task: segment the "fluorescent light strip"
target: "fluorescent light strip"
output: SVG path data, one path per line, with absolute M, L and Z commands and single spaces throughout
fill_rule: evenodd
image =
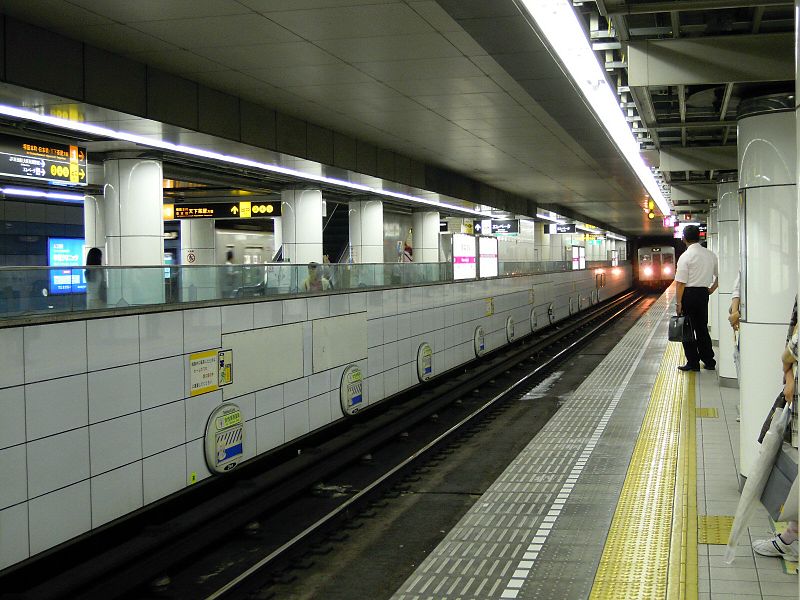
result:
M 329 177 L 314 175 L 288 168 L 184 145 L 153 139 L 127 132 L 113 130 L 108 128 L 45 115 L 7 105 L 0 105 L 0 115 L 36 122 L 68 130 L 124 141 L 186 155 L 204 158 L 238 166 L 248 167 L 267 172 L 280 174 L 306 181 L 335 186 L 378 196 L 403 200 L 440 209 L 446 209 L 478 216 L 484 216 L 481 212 L 471 209 L 429 200 L 406 194 L 379 189 L 364 185 Z
M 84 198 L 84 194 L 74 194 L 59 192 L 47 192 L 33 189 L 17 188 L 0 188 L 0 190 L 7 196 L 29 197 L 64 200 L 72 202 L 83 202 Z
M 640 154 L 638 145 L 619 106 L 617 97 L 610 88 L 594 53 L 587 40 L 570 1 L 566 0 L 520 0 L 534 19 L 539 30 L 544 36 L 588 102 L 598 119 L 661 211 L 665 216 L 670 214 L 670 208 L 652 172 L 645 164 Z

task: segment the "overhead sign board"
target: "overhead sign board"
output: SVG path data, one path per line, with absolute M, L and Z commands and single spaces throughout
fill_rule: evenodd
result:
M 549 234 L 557 234 L 576 233 L 576 225 L 573 223 L 569 224 L 551 224 L 549 227 L 550 229 Z
M 507 219 L 503 220 L 491 220 L 491 233 L 495 235 L 513 235 L 519 233 L 519 220 L 513 219 Z
M 163 211 L 163 220 L 200 219 L 242 219 L 276 217 L 281 216 L 281 202 L 260 202 L 244 201 L 242 202 L 215 202 L 197 203 L 165 204 Z
M 87 185 L 87 154 L 86 149 L 78 146 L 3 135 L 0 139 L 0 175 L 43 182 L 79 185 Z

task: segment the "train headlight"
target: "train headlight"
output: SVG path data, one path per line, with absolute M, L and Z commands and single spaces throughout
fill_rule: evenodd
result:
M 652 276 L 653 274 L 653 269 L 649 266 L 644 268 L 644 272 L 645 276 Z
M 671 267 L 667 266 L 663 268 L 663 272 L 665 275 L 669 275 L 672 274 L 672 270 Z

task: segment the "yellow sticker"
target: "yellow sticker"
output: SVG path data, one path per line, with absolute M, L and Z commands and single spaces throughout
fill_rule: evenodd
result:
M 189 483 L 190 485 L 196 483 L 198 479 L 197 477 L 197 473 L 195 472 L 191 472 L 189 478 Z
M 485 316 L 492 316 L 494 313 L 494 302 L 493 298 L 488 298 L 485 300 L 486 304 Z

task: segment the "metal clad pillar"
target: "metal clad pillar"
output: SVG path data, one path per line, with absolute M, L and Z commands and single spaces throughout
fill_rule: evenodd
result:
M 718 346 L 719 336 L 719 327 L 718 316 L 720 312 L 719 294 L 716 290 L 709 298 L 709 332 L 713 344 Z M 718 207 L 711 207 L 709 211 L 707 233 L 707 248 L 719 256 L 718 221 Z
M 742 102 L 738 125 L 738 137 L 742 271 L 740 355 L 741 361 L 740 386 L 741 427 L 740 434 L 740 471 L 746 477 L 759 451 L 758 436 L 764 419 L 782 382 L 781 356 L 785 343 L 792 305 L 797 291 L 797 199 L 796 180 L 797 172 L 794 103 L 786 95 Z
M 281 229 L 282 233 L 284 261 L 295 263 L 306 263 L 313 262 L 322 263 L 322 224 L 323 212 L 322 191 L 318 189 L 299 188 L 295 189 L 288 188 L 281 191 L 282 208 Z
M 193 300 L 205 300 L 217 298 L 217 270 L 208 267 L 215 264 L 216 260 L 215 253 L 215 219 L 185 219 L 180 221 L 181 264 L 189 268 L 182 270 L 182 287 L 187 290 L 187 297 Z M 242 257 L 234 257 L 234 262 L 241 262 Z
M 365 200 L 351 201 L 348 208 L 349 222 L 349 235 L 352 260 L 356 263 L 384 263 L 383 222 L 383 205 L 380 199 L 367 199 Z
M 84 232 L 85 244 L 87 248 L 98 247 L 103 251 L 104 262 L 107 262 L 106 238 L 105 223 L 105 202 L 103 198 L 88 195 L 84 197 Z
M 734 333 L 728 321 L 728 310 L 731 303 L 733 287 L 740 268 L 739 247 L 739 205 L 738 180 L 719 183 L 717 196 L 718 212 L 719 248 L 717 253 L 719 258 L 719 315 L 718 319 L 719 329 L 718 373 L 721 386 L 738 387 L 737 375 L 733 357 L 734 351 Z
M 154 266 L 163 264 L 163 181 L 162 164 L 159 160 L 134 158 L 115 158 L 104 161 L 104 193 L 106 242 L 107 246 L 106 264 L 116 266 Z M 109 270 L 108 275 L 108 304 L 158 304 L 164 301 L 163 269 L 155 268 Z
M 413 213 L 413 262 L 435 263 L 439 263 L 439 223 L 440 217 L 438 211 L 421 211 Z

